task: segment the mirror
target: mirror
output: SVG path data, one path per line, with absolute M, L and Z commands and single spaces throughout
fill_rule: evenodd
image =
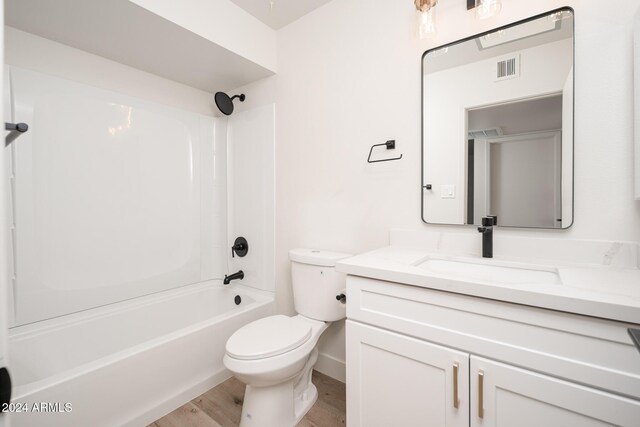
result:
M 481 224 L 482 217 L 495 214 L 498 226 L 548 228 L 567 228 L 573 223 L 574 21 L 572 8 L 563 8 L 425 52 L 422 62 L 422 131 L 423 137 L 422 160 L 422 218 L 426 223 L 447 224 Z

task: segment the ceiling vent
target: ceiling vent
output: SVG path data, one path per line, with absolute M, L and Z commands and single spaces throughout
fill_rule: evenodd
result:
M 513 56 L 504 57 L 500 58 L 496 63 L 496 70 L 495 81 L 500 81 L 513 78 L 520 77 L 520 56 L 521 55 L 517 54 Z

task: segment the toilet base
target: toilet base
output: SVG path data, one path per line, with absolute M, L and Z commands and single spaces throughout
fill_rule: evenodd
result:
M 301 420 L 317 400 L 318 395 L 316 387 L 311 382 L 303 393 L 294 400 L 292 396 L 294 388 L 295 379 L 278 385 L 269 387 L 255 387 L 247 386 L 243 406 L 240 427 L 293 427 Z
M 297 425 L 316 402 L 318 397 L 317 389 L 313 383 L 310 383 L 306 391 L 300 396 L 297 399 L 296 397 L 295 406 L 296 419 L 293 425 Z
M 241 418 L 240 427 L 294 427 L 316 402 L 318 395 L 317 389 L 311 380 L 312 370 L 317 360 L 318 349 L 314 348 L 301 374 L 280 384 L 264 387 L 254 387 L 250 385 L 246 386 Z

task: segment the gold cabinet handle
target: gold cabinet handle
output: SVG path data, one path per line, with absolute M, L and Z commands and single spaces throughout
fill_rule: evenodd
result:
M 484 416 L 484 398 L 483 394 L 484 384 L 484 374 L 483 370 L 479 370 L 478 375 L 478 414 L 479 418 L 483 418 Z
M 459 364 L 458 362 L 454 362 L 453 367 L 453 404 L 454 408 L 458 409 L 460 401 L 459 400 L 458 380 L 459 372 Z

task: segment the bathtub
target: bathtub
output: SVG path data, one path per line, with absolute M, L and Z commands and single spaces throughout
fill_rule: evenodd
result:
M 235 330 L 249 322 L 272 314 L 274 309 L 273 294 L 235 284 L 224 286 L 217 281 L 193 285 L 54 319 L 12 329 L 9 340 L 10 366 L 14 384 L 12 427 L 37 426 L 144 426 L 230 377 L 222 362 L 226 340 Z

